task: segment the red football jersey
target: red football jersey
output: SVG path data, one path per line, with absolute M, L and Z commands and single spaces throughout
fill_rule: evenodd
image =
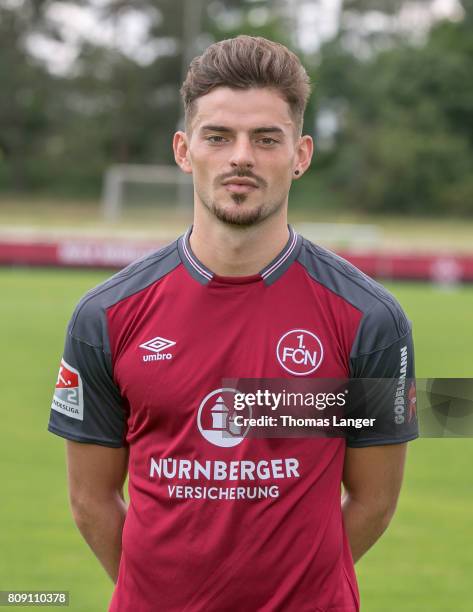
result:
M 416 420 L 398 436 L 368 438 L 360 434 L 346 438 L 248 438 L 235 422 L 230 399 L 233 390 L 222 386 L 223 379 L 254 378 L 393 378 L 414 375 L 410 325 L 399 305 L 387 291 L 338 256 L 303 239 L 290 228 L 290 239 L 279 256 L 255 276 L 225 277 L 215 275 L 192 254 L 188 233 L 169 246 L 133 264 L 87 294 L 78 305 L 70 322 L 49 425 L 50 431 L 72 440 L 116 447 L 129 444 L 129 506 L 123 533 L 123 548 L 118 580 L 110 607 L 111 612 L 313 611 L 354 612 L 359 610 L 359 592 L 341 510 L 341 483 L 346 444 L 357 446 L 403 442 L 417 437 Z M 408 419 L 391 398 L 384 398 L 383 410 L 402 421 Z

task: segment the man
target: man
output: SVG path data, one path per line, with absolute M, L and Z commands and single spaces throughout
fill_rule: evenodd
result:
M 167 247 L 131 265 L 89 293 L 81 300 L 70 322 L 48 429 L 67 439 L 69 484 L 73 515 L 85 539 L 116 584 L 110 610 L 135 612 L 174 611 L 359 611 L 359 597 L 353 565 L 380 537 L 393 515 L 401 484 L 407 441 L 417 436 L 415 421 L 400 434 L 371 437 L 363 434 L 333 438 L 248 438 L 235 422 L 229 397 L 234 390 L 221 386 L 227 378 L 391 378 L 413 376 L 411 328 L 398 304 L 385 290 L 341 259 L 301 238 L 287 223 L 288 194 L 292 181 L 301 177 L 312 162 L 313 141 L 300 133 L 309 90 L 308 76 L 296 56 L 281 45 L 259 38 L 241 36 L 214 44 L 192 62 L 182 91 L 186 115 L 185 131 L 176 132 L 173 143 L 176 162 L 194 181 L 194 224 L 185 235 Z M 376 408 L 404 421 L 404 405 L 394 407 L 394 397 L 382 398 Z M 121 491 L 128 471 L 130 503 L 127 507 Z M 308 359 L 296 358 L 296 351 L 307 351 Z

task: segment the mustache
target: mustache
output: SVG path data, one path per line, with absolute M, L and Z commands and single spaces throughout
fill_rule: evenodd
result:
M 216 180 L 216 184 L 221 183 L 227 179 L 236 178 L 248 178 L 252 180 L 259 186 L 266 187 L 268 182 L 249 171 L 245 170 L 238 170 L 237 172 L 227 173 L 229 174 L 220 175 Z

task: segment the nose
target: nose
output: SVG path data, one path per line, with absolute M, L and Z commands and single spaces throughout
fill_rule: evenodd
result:
M 246 137 L 241 137 L 236 140 L 232 149 L 229 161 L 232 168 L 253 168 L 255 164 L 254 153 L 251 141 Z

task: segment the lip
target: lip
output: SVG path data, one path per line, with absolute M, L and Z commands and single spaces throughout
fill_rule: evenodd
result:
M 231 183 L 225 183 L 224 186 L 228 191 L 235 193 L 248 193 L 257 189 L 258 187 L 252 184 L 242 183 L 233 183 L 229 182 Z
M 241 177 L 233 177 L 222 182 L 227 190 L 236 193 L 247 193 L 254 190 L 258 188 L 258 185 L 254 181 L 249 178 Z
M 252 179 L 248 177 L 239 177 L 235 176 L 226 179 L 223 182 L 224 185 L 229 184 L 234 184 L 249 185 L 257 187 L 257 183 Z

